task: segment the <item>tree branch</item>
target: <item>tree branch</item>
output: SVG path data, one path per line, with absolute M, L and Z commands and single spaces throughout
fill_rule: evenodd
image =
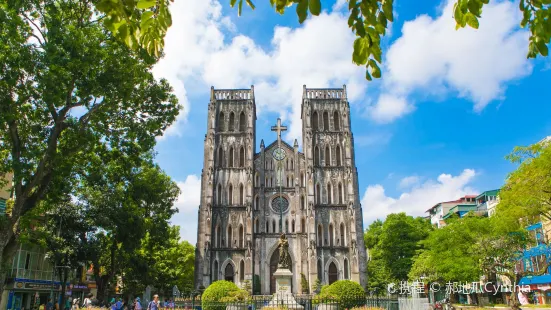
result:
M 30 18 L 25 15 L 27 14 L 22 13 L 23 17 L 32 24 L 35 28 L 35 29 L 39 31 L 45 43 L 46 41 L 47 43 L 46 37 L 42 31 Z M 34 34 L 32 35 L 38 39 L 42 46 L 44 45 L 40 39 Z

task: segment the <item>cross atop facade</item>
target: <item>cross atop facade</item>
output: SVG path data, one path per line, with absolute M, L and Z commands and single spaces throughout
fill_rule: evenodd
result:
M 287 130 L 287 126 L 282 126 L 281 124 L 281 120 L 279 117 L 277 120 L 277 125 L 275 126 L 271 126 L 271 131 L 273 131 L 277 132 L 278 146 L 282 145 L 281 144 L 281 132 Z

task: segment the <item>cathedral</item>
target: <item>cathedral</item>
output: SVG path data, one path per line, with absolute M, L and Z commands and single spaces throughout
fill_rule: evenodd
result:
M 301 284 L 302 277 L 306 278 L 312 291 L 317 278 L 323 285 L 342 279 L 351 279 L 365 287 L 367 259 L 363 236 L 363 224 L 349 108 L 345 87 L 336 89 L 311 89 L 304 86 L 301 107 L 302 131 L 302 153 L 297 140 L 291 145 L 281 140 L 281 132 L 286 130 L 279 118 L 272 128 L 276 136 L 273 143 L 265 144 L 262 139 L 257 149 L 254 85 L 249 89 L 211 89 L 207 128 L 204 144 L 204 163 L 201 180 L 201 196 L 198 214 L 198 229 L 195 264 L 195 288 L 202 288 L 217 280 L 229 280 L 242 287 L 248 279 L 256 293 L 271 294 L 275 293 L 275 281 L 273 275 L 277 268 L 279 254 L 277 250 L 279 237 L 284 232 L 288 240 L 293 274 L 292 293 L 305 293 Z

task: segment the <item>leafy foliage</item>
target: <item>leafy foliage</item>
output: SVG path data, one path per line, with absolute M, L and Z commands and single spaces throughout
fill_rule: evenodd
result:
M 218 310 L 226 308 L 225 304 L 221 304 L 222 299 L 232 294 L 236 294 L 242 291 L 232 282 L 223 280 L 219 280 L 212 283 L 208 286 L 202 295 L 202 308 L 206 310 Z
M 349 309 L 357 305 L 358 300 L 365 296 L 364 290 L 360 284 L 356 282 L 349 280 L 338 280 L 328 286 L 323 287 L 320 294 L 321 301 L 325 298 L 330 299 L 339 303 L 339 305 L 346 309 Z
M 305 294 L 309 294 L 309 285 L 308 281 L 306 277 L 302 272 L 301 275 L 301 285 L 302 293 Z
M 527 57 L 530 58 L 536 58 L 538 54 L 544 56 L 548 56 L 548 47 L 551 36 L 551 1 L 547 0 L 521 0 L 519 3 L 519 8 L 523 16 L 520 27 L 524 28 L 528 27 L 530 31 L 529 43 Z M 458 0 L 454 6 L 454 16 L 456 23 L 456 29 L 462 28 L 468 25 L 473 28 L 478 29 L 483 6 L 489 3 L 489 0 Z

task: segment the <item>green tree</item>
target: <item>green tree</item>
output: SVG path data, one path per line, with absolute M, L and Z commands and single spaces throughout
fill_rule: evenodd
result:
M 168 10 L 169 0 L 125 0 L 126 5 L 108 0 L 101 0 L 98 5 L 98 9 L 107 15 L 106 24 L 117 36 L 131 46 L 135 46 L 139 43 L 147 49 L 151 54 L 159 55 L 164 43 L 164 36 L 171 23 L 171 16 Z M 382 51 L 381 46 L 381 38 L 386 35 L 389 23 L 394 21 L 393 6 L 393 0 L 347 0 L 349 13 L 348 25 L 356 36 L 353 46 L 352 60 L 355 64 L 366 67 L 366 79 L 381 78 Z M 519 8 L 523 15 L 520 27 L 524 28 L 529 27 L 530 34 L 527 58 L 534 58 L 538 55 L 547 56 L 551 33 L 551 0 L 521 0 Z M 456 29 L 468 26 L 478 29 L 483 7 L 490 0 L 458 0 L 454 6 L 454 17 L 456 21 Z M 279 14 L 283 14 L 288 7 L 295 6 L 299 22 L 303 23 L 309 15 L 317 16 L 321 13 L 322 7 L 321 0 L 270 0 L 270 4 Z M 229 0 L 232 7 L 237 6 L 239 16 L 242 12 L 243 2 L 254 10 L 255 6 L 252 0 Z
M 19 231 L 18 227 L 21 217 L 33 210 L 55 184 L 69 178 L 77 178 L 88 172 L 85 155 L 116 148 L 121 154 L 151 150 L 155 144 L 155 140 L 176 118 L 179 108 L 176 98 L 167 82 L 155 80 L 150 70 L 156 60 L 142 51 L 129 49 L 118 41 L 104 28 L 99 16 L 94 13 L 93 1 L 24 0 L 18 1 L 3 1 L 0 6 L 0 123 L 0 173 L 13 172 L 15 199 L 11 213 L 0 227 L 0 265 L 9 260 L 15 250 Z M 0 271 L 0 297 L 3 290 L 5 270 Z M 82 171 L 74 171 L 76 165 L 83 167 Z

